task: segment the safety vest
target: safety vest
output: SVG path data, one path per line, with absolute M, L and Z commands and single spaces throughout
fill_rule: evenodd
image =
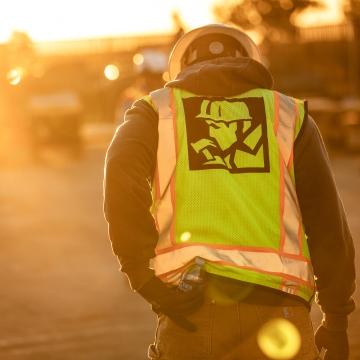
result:
M 150 94 L 148 100 L 159 115 L 157 165 L 153 183 L 153 213 L 159 234 L 159 238 L 151 264 L 157 276 L 166 282 L 176 284 L 184 270 L 191 265 L 196 256 L 204 258 L 206 272 L 284 291 L 310 301 L 314 293 L 314 277 L 295 187 L 293 156 L 294 142 L 301 128 L 306 112 L 304 102 L 272 90 L 256 89 L 231 97 L 214 97 L 197 95 L 181 89 L 163 88 Z

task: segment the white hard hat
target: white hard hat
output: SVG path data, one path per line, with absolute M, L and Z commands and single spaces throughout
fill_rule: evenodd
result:
M 194 29 L 184 34 L 175 45 L 169 57 L 169 75 L 171 80 L 176 78 L 176 77 L 183 67 L 183 59 L 189 47 L 198 39 L 207 35 L 224 35 L 233 39 L 245 50 L 246 56 L 251 58 L 261 63 L 262 63 L 261 55 L 259 49 L 253 41 L 247 34 L 236 28 L 221 24 L 212 24 Z M 222 50 L 222 44 L 217 41 L 213 41 L 209 46 L 210 52 L 220 57 Z

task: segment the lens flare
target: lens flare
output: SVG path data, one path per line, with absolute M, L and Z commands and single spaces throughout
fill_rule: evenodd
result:
M 301 345 L 301 337 L 298 330 L 289 320 L 279 318 L 271 320 L 262 326 L 258 333 L 257 340 L 259 346 L 263 353 L 271 359 L 291 359 L 295 357 L 299 350 Z
M 181 234 L 180 239 L 182 242 L 186 242 L 190 240 L 191 238 L 191 233 L 189 232 L 185 232 Z
M 7 75 L 7 79 L 10 85 L 11 85 L 15 86 L 20 84 L 23 78 L 24 74 L 24 69 L 23 69 L 19 67 L 18 68 L 14 68 L 8 71 Z
M 107 79 L 111 81 L 117 80 L 119 77 L 120 73 L 119 69 L 116 65 L 112 64 L 110 64 L 106 66 L 104 70 L 104 74 Z

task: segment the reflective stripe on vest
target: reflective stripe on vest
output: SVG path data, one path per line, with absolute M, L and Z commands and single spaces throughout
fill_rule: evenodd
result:
M 309 283 L 309 278 L 313 273 L 309 273 L 308 260 L 300 256 L 298 257 L 284 254 L 266 249 L 257 249 L 253 247 L 249 248 L 238 246 L 214 246 L 199 244 L 192 244 L 188 246 L 186 245 L 176 247 L 176 252 L 173 251 L 161 252 L 155 257 L 154 265 L 160 275 L 161 274 L 166 277 L 169 268 L 179 268 L 184 264 L 184 259 L 189 259 L 189 253 L 203 258 L 209 261 L 226 263 L 230 265 L 236 264 L 237 267 L 251 269 L 254 271 L 277 274 L 285 279 L 299 280 L 304 283 Z
M 293 147 L 296 121 L 298 121 L 299 114 L 295 100 L 292 98 L 274 91 L 275 118 L 274 125 L 274 132 L 277 138 L 282 158 L 280 161 L 280 193 L 281 209 L 282 213 L 281 218 L 281 250 L 290 254 L 300 254 L 302 247 L 302 221 L 299 216 L 300 212 L 296 192 L 291 179 L 290 173 L 284 168 L 292 165 L 293 155 Z
M 175 170 L 177 162 L 177 145 L 175 101 L 172 89 L 164 88 L 150 94 L 154 105 L 159 115 L 159 141 L 157 157 L 157 167 L 154 182 L 156 189 L 154 203 L 154 211 L 159 233 L 159 239 L 156 249 L 156 256 L 153 260 L 152 265 L 157 275 L 169 282 L 175 282 L 178 278 L 178 272 L 187 265 L 192 256 L 200 256 L 212 263 L 232 266 L 257 272 L 272 275 L 282 279 L 279 288 L 285 292 L 297 294 L 299 286 L 307 288 L 307 295 L 300 295 L 308 300 L 312 293 L 313 286 L 313 275 L 310 261 L 302 255 L 304 236 L 300 211 L 294 184 L 291 174 L 293 170 L 293 147 L 295 136 L 295 127 L 300 118 L 297 100 L 276 92 L 272 92 L 273 100 L 274 133 L 276 137 L 280 154 L 279 158 L 280 220 L 280 246 L 278 250 L 263 248 L 209 244 L 189 242 L 181 243 L 176 243 L 174 233 L 176 204 L 175 189 Z M 188 236 L 185 232 L 182 236 Z
M 175 122 L 176 120 L 173 107 L 173 102 L 171 90 L 167 88 L 162 88 L 150 94 L 153 103 L 159 115 L 159 121 L 158 130 L 159 136 L 157 154 L 157 164 L 155 172 L 155 218 L 159 234 L 158 246 L 167 247 L 175 244 L 174 237 L 173 222 L 174 204 L 175 198 L 174 179 L 173 175 L 175 170 L 176 158 L 176 141 Z

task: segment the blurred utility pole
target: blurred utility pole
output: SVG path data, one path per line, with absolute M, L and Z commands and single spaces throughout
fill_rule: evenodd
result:
M 360 96 L 360 0 L 349 0 L 347 14 L 353 30 L 353 38 L 350 44 L 350 79 L 352 79 L 353 87 L 353 96 Z

